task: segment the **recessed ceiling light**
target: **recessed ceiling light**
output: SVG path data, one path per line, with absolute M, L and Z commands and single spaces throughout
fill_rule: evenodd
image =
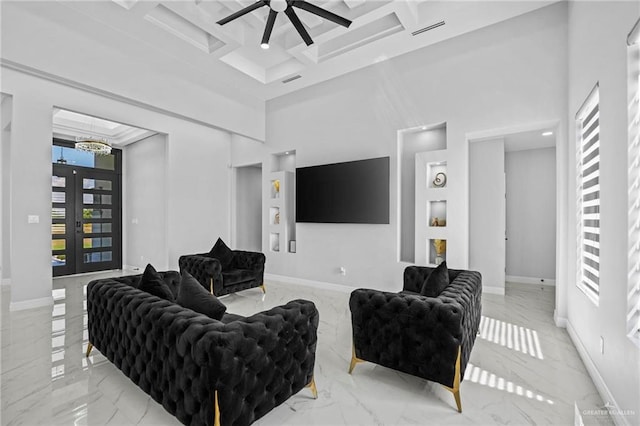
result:
M 551 131 L 545 131 L 547 132 L 543 132 L 542 135 L 543 136 L 549 136 L 553 135 L 553 132 Z
M 287 151 L 286 150 L 285 155 L 289 155 L 290 153 L 291 152 Z

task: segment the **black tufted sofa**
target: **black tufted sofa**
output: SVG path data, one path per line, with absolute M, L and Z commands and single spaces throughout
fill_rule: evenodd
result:
M 227 313 L 220 322 L 135 288 L 141 275 L 91 281 L 87 286 L 87 299 L 89 343 L 87 357 L 94 346 L 137 385 L 185 425 L 249 425 L 308 385 L 316 396 L 313 375 L 317 340 L 318 312 L 312 301 L 296 300 L 246 318 Z M 170 271 L 161 274 L 176 295 L 180 278 L 178 272 Z
M 179 266 L 181 271 L 186 270 L 214 295 L 220 296 L 256 287 L 261 287 L 265 291 L 263 282 L 264 278 L 265 258 L 264 253 L 237 250 L 233 250 L 233 257 L 230 265 L 223 271 L 220 261 L 206 253 L 179 256 Z
M 458 409 L 461 413 L 459 388 L 478 331 L 481 315 L 481 277 L 479 272 L 449 269 L 450 284 L 435 298 L 420 295 L 421 286 L 433 268 L 410 266 L 405 269 L 403 291 L 399 293 L 384 292 L 370 289 L 358 289 L 352 292 L 349 304 L 352 316 L 353 334 L 353 352 L 349 373 L 359 361 L 368 361 L 442 384 L 454 394 Z

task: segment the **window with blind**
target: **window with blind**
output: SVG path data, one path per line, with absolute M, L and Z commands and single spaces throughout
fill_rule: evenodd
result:
M 628 267 L 628 292 L 627 331 L 629 337 L 640 347 L 640 27 L 640 19 L 630 34 L 628 40 L 628 64 L 629 74 L 628 83 L 629 90 L 628 117 L 629 121 L 628 176 L 628 208 L 629 214 L 628 223 L 629 227 L 628 240 L 629 257 Z
M 599 277 L 600 241 L 600 169 L 599 89 L 596 85 L 579 111 L 576 117 L 577 131 L 577 191 L 578 255 L 579 263 L 577 284 L 594 303 L 598 304 L 600 285 Z

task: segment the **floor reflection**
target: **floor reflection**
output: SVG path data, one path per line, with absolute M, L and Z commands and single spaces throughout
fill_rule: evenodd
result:
M 458 415 L 448 392 L 421 379 L 370 364 L 364 364 L 354 376 L 346 372 L 351 353 L 351 326 L 348 306 L 349 292 L 337 292 L 268 281 L 266 295 L 259 289 L 251 289 L 222 299 L 230 312 L 248 316 L 297 298 L 312 300 L 321 312 L 315 374 L 320 397 L 316 402 L 303 392 L 291 398 L 257 422 L 255 426 L 278 426 L 287 425 L 326 426 L 378 424 L 383 425 L 423 425 L 426 419 L 437 419 L 437 423 L 446 425 L 477 424 L 570 424 L 574 422 L 574 404 L 582 410 L 601 407 L 603 403 L 564 330 L 552 326 L 553 293 L 508 286 L 506 296 L 484 295 L 481 327 L 461 387 L 464 412 Z M 1 312 L 0 391 L 2 425 L 179 425 L 178 421 L 128 379 L 95 348 L 87 359 L 84 355 L 88 344 L 86 301 L 86 285 L 91 280 L 108 274 L 56 278 L 53 282 L 53 307 L 14 312 L 8 312 L 10 293 L 5 287 L 0 295 Z

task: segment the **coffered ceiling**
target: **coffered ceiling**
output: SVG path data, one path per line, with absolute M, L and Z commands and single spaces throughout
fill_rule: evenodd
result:
M 114 43 L 122 54 L 164 56 L 164 61 L 173 61 L 163 69 L 179 69 L 189 79 L 226 95 L 267 100 L 437 42 L 496 23 L 550 4 L 555 1 L 527 1 L 513 0 L 491 1 L 373 0 L 308 0 L 314 4 L 353 21 L 348 29 L 296 8 L 296 12 L 315 42 L 310 47 L 305 44 L 284 13 L 278 13 L 268 50 L 261 49 L 260 44 L 269 8 L 264 6 L 223 26 L 215 22 L 251 4 L 254 0 L 190 0 L 168 1 L 144 0 L 100 0 L 83 1 L 15 2 L 32 13 L 82 34 L 83 38 L 95 38 L 98 44 Z
M 73 141 L 78 137 L 88 137 L 86 136 L 101 137 L 107 139 L 112 146 L 120 148 L 131 143 L 144 139 L 157 133 L 156 132 L 90 116 L 54 107 L 52 124 L 54 137 Z

